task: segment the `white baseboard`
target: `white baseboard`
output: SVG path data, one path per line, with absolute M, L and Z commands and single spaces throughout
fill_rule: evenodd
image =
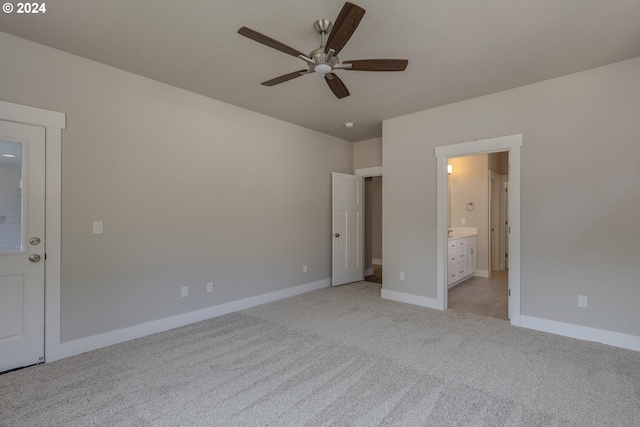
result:
M 490 273 L 489 270 L 476 270 L 476 272 L 472 275 L 475 277 L 481 277 L 488 278 L 490 277 Z
M 322 280 L 240 300 L 206 308 L 125 328 L 66 342 L 60 345 L 60 357 L 64 358 L 138 338 L 227 314 L 256 306 L 327 287 L 331 286 L 331 278 Z
M 373 275 L 373 267 L 366 269 L 365 270 L 364 274 L 366 278 L 367 275 L 368 276 Z
M 383 263 L 382 259 L 378 259 L 374 258 L 372 260 L 372 264 L 377 265 L 378 265 L 382 266 L 383 264 Z
M 520 326 L 531 329 L 568 337 L 591 341 L 631 350 L 640 351 L 640 336 L 626 334 L 583 326 L 539 318 L 524 315 L 520 315 Z
M 426 297 L 410 294 L 394 291 L 382 289 L 381 294 L 381 298 L 396 301 L 420 306 L 429 308 L 442 310 L 437 300 L 432 298 Z

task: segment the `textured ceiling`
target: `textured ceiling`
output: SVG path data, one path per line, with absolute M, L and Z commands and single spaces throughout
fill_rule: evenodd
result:
M 240 27 L 247 26 L 303 52 L 309 52 L 319 46 L 320 41 L 311 24 L 320 17 L 334 21 L 344 2 L 339 0 L 282 0 L 266 1 L 244 0 L 57 0 L 47 3 L 47 13 L 36 15 L 0 14 L 0 30 L 65 51 L 270 116 L 352 141 L 380 136 L 382 120 L 635 57 L 640 56 L 640 1 L 636 0 L 376 0 L 354 0 L 367 11 L 356 32 L 340 54 L 340 60 L 376 58 L 402 58 L 410 60 L 406 72 L 373 72 L 337 71 L 352 95 L 338 101 L 319 74 L 307 75 L 273 87 L 261 86 L 260 82 L 306 67 L 302 61 L 236 34 Z M 353 130 L 343 128 L 347 120 L 355 123 Z

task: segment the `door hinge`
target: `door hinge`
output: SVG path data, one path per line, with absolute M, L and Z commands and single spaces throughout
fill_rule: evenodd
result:
M 511 295 L 511 291 L 509 288 L 508 294 L 509 298 Z
M 44 257 L 45 261 L 47 259 L 47 255 L 45 252 Z

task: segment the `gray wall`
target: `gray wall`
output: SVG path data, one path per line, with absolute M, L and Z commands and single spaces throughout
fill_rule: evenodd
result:
M 331 277 L 331 172 L 352 172 L 351 143 L 223 103 L 1 33 L 0 50 L 4 59 L 0 76 L 0 96 L 1 100 L 67 113 L 67 128 L 62 135 L 62 222 L 61 333 L 63 342 Z M 104 235 L 92 235 L 93 220 L 104 220 Z M 190 286 L 189 298 L 180 298 L 180 286 Z M 204 285 L 212 280 L 216 291 L 207 295 Z M 302 274 L 302 264 L 308 264 L 308 273 Z
M 640 57 L 630 60 L 578 73 L 385 121 L 383 125 L 384 201 L 384 289 L 436 298 L 436 164 L 433 147 L 522 133 L 524 141 L 521 153 L 521 313 L 525 315 L 640 336 L 640 281 L 637 268 L 640 225 L 637 218 L 640 211 L 640 119 Z M 577 308 L 577 295 L 589 296 L 589 309 Z M 398 271 L 406 271 L 406 281 L 399 281 Z
M 353 149 L 353 170 L 364 168 L 382 166 L 382 138 L 374 138 L 366 140 L 354 142 L 352 145 Z

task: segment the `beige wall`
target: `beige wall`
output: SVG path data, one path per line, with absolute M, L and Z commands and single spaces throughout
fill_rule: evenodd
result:
M 360 141 L 352 143 L 353 151 L 353 170 L 364 168 L 382 166 L 382 138 L 374 138 L 367 140 Z
M 478 229 L 476 258 L 477 270 L 489 271 L 489 228 L 489 210 L 488 199 L 489 195 L 488 174 L 488 155 L 480 155 L 452 158 L 447 162 L 453 166 L 453 173 L 449 175 L 450 191 L 450 223 L 452 227 L 474 227 Z M 467 204 L 473 203 L 473 210 L 467 210 Z M 464 218 L 465 224 L 461 223 Z
M 488 155 L 489 166 L 489 170 L 494 172 L 500 175 L 508 175 L 508 152 L 500 152 L 498 153 L 492 153 Z
M 640 290 L 637 265 L 640 228 L 637 218 L 640 207 L 640 121 L 638 117 L 640 110 L 640 57 L 630 60 L 562 77 L 389 120 L 383 122 L 384 201 L 384 289 L 436 298 L 436 170 L 434 147 L 513 134 L 523 134 L 524 142 L 521 152 L 521 310 L 524 315 L 640 336 Z M 577 307 L 577 295 L 589 296 L 589 309 Z M 399 271 L 405 271 L 406 281 L 398 280 Z
M 331 179 L 331 172 L 351 173 L 353 165 L 351 143 L 39 45 L 0 32 L 0 50 L 4 59 L 0 76 L 0 96 L 1 100 L 67 113 L 67 128 L 62 135 L 62 234 L 61 333 L 63 342 L 135 325 L 215 305 L 325 279 L 331 277 Z M 92 235 L 93 220 L 104 220 L 104 235 Z M 189 298 L 180 298 L 180 286 L 190 286 Z M 211 280 L 215 285 L 214 293 L 206 294 L 204 285 Z M 302 264 L 308 264 L 308 273 L 303 275 Z

